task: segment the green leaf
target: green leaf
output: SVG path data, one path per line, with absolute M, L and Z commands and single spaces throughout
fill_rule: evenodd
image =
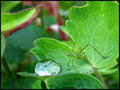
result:
M 1 13 L 9 11 L 11 9 L 20 3 L 22 2 L 20 1 L 1 1 Z
M 43 59 L 51 59 L 58 63 L 59 64 L 61 68 L 61 72 L 60 73 L 70 72 L 74 72 L 76 67 L 76 70 L 80 72 L 85 73 L 86 73 L 93 69 L 91 68 L 90 63 L 96 68 L 101 68 L 109 66 L 105 71 L 108 69 L 109 72 L 112 73 L 116 71 L 114 70 L 109 71 L 111 70 L 110 69 L 116 65 L 116 62 L 110 66 L 108 65 L 110 64 L 118 57 L 119 53 L 118 54 L 119 48 L 119 43 L 118 39 L 119 35 L 118 31 L 119 27 L 118 5 L 117 2 L 111 1 L 113 2 L 106 2 L 106 1 L 102 3 L 99 1 L 91 1 L 86 5 L 81 7 L 77 7 L 73 6 L 70 10 L 69 15 L 70 20 L 66 21 L 66 26 L 72 38 L 78 47 L 84 48 L 87 44 L 89 44 L 93 46 L 96 49 L 104 56 L 109 56 L 105 59 L 103 59 L 95 50 L 90 47 L 87 47 L 87 48 L 83 50 L 85 56 L 88 58 L 89 62 L 85 60 L 81 54 L 77 52 L 78 48 L 76 49 L 75 44 L 73 48 L 63 43 L 56 40 L 47 38 L 43 38 L 37 39 L 34 43 L 35 48 L 33 48 L 29 51 L 32 53 L 37 57 L 40 62 Z M 69 64 L 70 69 L 68 72 L 68 64 L 69 60 L 71 60 Z M 110 14 L 109 18 L 107 13 L 110 13 L 109 16 Z M 111 20 L 111 23 L 110 21 L 108 20 Z M 69 54 L 69 56 L 66 55 Z M 103 71 L 104 70 L 100 71 L 103 72 Z M 108 72 L 105 73 L 108 74 Z M 70 55 L 71 52 L 71 57 Z
M 4 36 L 1 34 L 1 59 L 4 53 L 6 44 Z
M 115 68 L 116 69 L 108 69 L 104 68 L 106 69 L 100 69 L 97 71 L 101 72 L 101 75 L 111 74 L 116 72 L 117 71 L 119 70 Z
M 89 1 L 86 3 L 88 3 L 87 5 L 80 7 L 72 6 L 74 7 L 70 8 L 69 17 L 70 20 L 67 20 L 66 22 L 66 26 L 73 40 L 76 42 L 78 48 L 79 47 L 83 48 L 88 44 L 92 45 L 95 49 L 97 49 L 104 57 L 109 56 L 105 59 L 103 59 L 95 50 L 88 46 L 87 48 L 82 51 L 86 54 L 85 55 L 95 68 L 101 68 L 107 66 L 111 63 L 118 57 L 119 53 L 119 5 L 117 2 L 113 1 L 103 1 L 102 3 L 99 1 Z
M 50 76 L 40 76 L 42 77 L 39 76 L 35 73 L 22 72 L 18 72 L 17 74 L 21 75 L 19 76 L 30 77 L 35 78 L 40 80 L 44 80 L 49 77 L 52 77 Z
M 22 11 L 17 13 L 1 13 L 1 32 L 3 33 L 17 29 L 22 29 L 20 28 L 24 27 L 34 20 L 35 18 L 39 13 L 41 9 L 40 10 L 40 6 L 38 6 L 38 7 L 25 10 Z
M 39 61 L 40 61 L 44 59 L 50 59 L 54 61 L 58 64 L 60 65 L 61 72 L 59 73 L 71 72 L 75 72 L 75 67 L 77 70 L 78 71 L 84 73 L 88 72 L 89 71 L 93 69 L 90 67 L 88 61 L 87 63 L 85 59 L 84 61 L 84 58 L 81 57 L 81 59 L 79 59 L 76 57 L 70 57 L 65 54 L 67 54 L 67 50 L 68 51 L 76 55 L 78 53 L 74 53 L 73 49 L 69 46 L 68 46 L 65 44 L 57 40 L 49 38 L 40 38 L 34 41 L 34 46 L 36 46 L 29 51 L 36 56 Z M 72 60 L 69 64 L 70 68 L 70 70 L 68 70 L 68 66 L 67 65 L 70 59 L 73 60 L 74 67 L 72 64 Z
M 114 62 L 110 65 L 106 67 L 103 69 L 98 69 L 99 73 L 100 71 L 102 75 L 107 74 L 111 74 L 117 71 L 119 69 L 115 68 L 114 68 L 117 64 L 118 66 L 118 62 L 116 61 Z
M 101 82 L 97 79 L 91 75 L 78 73 L 67 73 L 65 74 L 57 75 L 53 77 L 48 78 L 45 82 L 47 86 L 48 89 L 105 89 Z
M 40 86 L 41 82 L 40 80 L 35 80 L 35 81 L 32 86 L 32 89 L 42 89 L 41 84 Z

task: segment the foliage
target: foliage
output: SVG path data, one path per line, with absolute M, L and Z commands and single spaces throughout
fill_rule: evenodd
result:
M 119 35 L 119 4 L 115 1 L 102 1 L 104 2 L 96 1 L 68 1 L 70 2 L 62 1 L 17 1 L 1 1 L 1 88 L 4 89 L 102 89 L 106 88 L 104 83 L 99 77 L 98 79 L 94 72 L 98 71 L 98 78 L 101 74 L 107 86 L 112 89 L 119 88 L 119 64 L 118 66 L 119 58 L 119 43 L 118 39 Z M 67 35 L 70 41 L 62 41 L 67 40 Z M 36 70 L 42 73 L 36 73 Z M 90 44 L 88 47 L 85 45 Z M 106 57 L 108 58 L 103 58 L 102 56 Z M 60 22 L 63 20 L 65 22 Z M 57 25 L 58 27 L 53 26 Z M 112 80 L 112 83 L 109 81 Z
M 94 77 L 90 75 L 86 74 L 74 73 L 70 73 L 66 74 L 58 75 L 54 77 L 52 77 L 50 78 L 45 81 L 46 83 L 47 88 L 50 89 L 57 89 L 55 88 L 62 89 L 97 89 L 95 88 L 102 89 L 100 88 L 104 89 L 104 87 L 99 80 L 98 80 Z

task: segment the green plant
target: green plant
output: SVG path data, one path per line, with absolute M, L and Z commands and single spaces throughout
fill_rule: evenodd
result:
M 40 63 L 44 62 L 45 59 L 50 60 L 50 62 L 54 62 L 56 64 L 47 63 L 45 62 L 40 68 L 44 68 L 41 70 L 47 74 L 43 76 L 36 73 L 24 72 L 18 72 L 19 76 L 31 77 L 41 81 L 41 86 L 44 90 L 44 88 L 51 89 L 101 89 L 108 88 L 103 79 L 101 75 L 108 75 L 114 73 L 119 69 L 117 68 L 113 68 L 119 63 L 115 60 L 118 58 L 119 54 L 119 40 L 118 42 L 119 33 L 118 28 L 119 30 L 119 5 L 117 2 L 113 1 L 102 1 L 104 2 L 96 1 L 88 1 L 86 5 L 82 6 L 72 6 L 70 9 L 69 14 L 69 18 L 70 19 L 65 22 L 65 26 L 60 27 L 63 31 L 67 35 L 71 38 L 71 41 L 67 42 L 62 42 L 58 40 L 50 38 L 39 38 L 34 41 L 34 48 L 30 47 L 30 51 L 29 52 L 33 54 L 37 57 L 38 62 L 35 62 L 34 67 L 35 67 L 36 63 Z M 4 33 L 4 31 L 8 32 L 8 30 L 10 31 L 15 30 L 12 26 L 13 25 L 9 25 L 9 27 L 4 26 L 9 29 L 2 28 L 2 33 Z M 40 7 L 36 7 L 38 8 L 30 9 L 31 12 L 34 11 L 33 14 L 29 14 L 31 18 L 36 12 L 40 10 Z M 84 50 L 84 47 L 88 44 L 89 44 L 93 46 L 96 50 L 92 48 L 88 46 Z M 107 58 L 103 58 L 98 54 L 102 54 L 104 56 L 108 56 Z M 51 71 L 49 71 L 50 65 L 54 67 Z M 59 73 L 58 69 L 54 69 L 55 67 L 60 68 L 60 72 Z M 52 75 L 53 72 L 57 74 L 59 75 Z M 2 23 L 3 23 L 2 27 L 5 25 L 2 20 L 1 24 Z M 48 71 L 51 75 L 47 75 Z M 35 68 L 38 69 L 39 71 L 39 66 Z M 43 22 L 46 27 L 48 24 L 45 25 L 45 22 Z M 99 52 L 97 54 L 96 49 Z M 2 16 L 5 17 L 4 13 Z M 24 18 L 25 15 L 22 14 Z M 45 18 L 43 21 L 46 20 Z M 96 77 L 94 75 L 95 73 Z M 25 12 L 24 10 L 23 13 Z M 69 61 L 72 60 L 71 62 Z

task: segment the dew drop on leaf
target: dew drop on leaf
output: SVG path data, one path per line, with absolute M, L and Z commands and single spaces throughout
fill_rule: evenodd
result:
M 37 63 L 35 67 L 35 73 L 39 75 L 40 76 L 52 76 L 58 74 L 60 71 L 60 66 L 56 63 L 51 60 L 50 60 L 46 59 L 48 60 L 43 60 Z

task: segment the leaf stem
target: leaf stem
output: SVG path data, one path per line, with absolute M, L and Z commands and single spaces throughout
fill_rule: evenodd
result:
M 96 75 L 104 86 L 105 86 L 106 89 L 108 89 L 108 88 L 103 79 L 102 78 L 102 77 L 98 71 L 96 69 L 95 72 Z

